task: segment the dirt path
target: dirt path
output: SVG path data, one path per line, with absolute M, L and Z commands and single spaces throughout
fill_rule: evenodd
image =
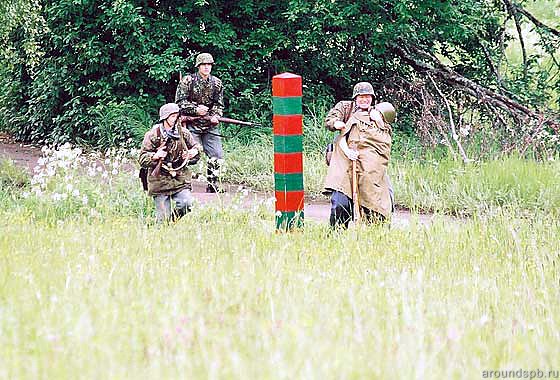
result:
M 223 194 L 209 194 L 205 192 L 206 184 L 200 181 L 193 181 L 193 194 L 200 204 L 206 204 L 223 202 L 225 204 L 231 203 L 233 199 L 242 199 L 241 204 L 245 207 L 250 207 L 256 203 L 274 196 L 273 192 L 268 193 L 264 192 L 256 192 L 238 185 L 227 185 L 227 193 Z M 0 133 L 0 157 L 12 159 L 17 165 L 28 168 L 31 173 L 36 165 L 38 160 L 42 155 L 41 149 L 35 146 L 26 144 L 22 144 L 15 142 L 5 133 Z M 306 200 L 304 208 L 305 219 L 310 220 L 315 222 L 328 223 L 330 212 L 330 203 L 325 200 Z M 397 227 L 407 227 L 415 217 L 419 222 L 425 225 L 429 225 L 432 221 L 434 217 L 433 215 L 420 214 L 412 214 L 408 211 L 398 210 L 393 214 L 392 226 Z

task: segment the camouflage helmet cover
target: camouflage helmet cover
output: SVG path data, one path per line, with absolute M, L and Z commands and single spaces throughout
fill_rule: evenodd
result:
M 197 67 L 202 64 L 214 64 L 214 60 L 211 54 L 207 53 L 202 53 L 198 55 L 197 54 L 196 60 L 195 67 Z
M 175 113 L 179 113 L 181 111 L 180 110 L 179 106 L 175 103 L 167 103 L 160 107 L 159 114 L 159 120 L 161 121 L 165 120 L 171 115 Z
M 353 91 L 352 99 L 354 99 L 359 95 L 370 95 L 375 98 L 375 92 L 374 94 L 373 86 L 368 82 L 359 82 L 354 86 Z
M 388 123 L 392 123 L 395 121 L 396 117 L 396 112 L 394 107 L 391 103 L 387 102 L 382 102 L 376 105 L 375 104 L 375 109 L 379 111 L 383 116 L 384 120 Z

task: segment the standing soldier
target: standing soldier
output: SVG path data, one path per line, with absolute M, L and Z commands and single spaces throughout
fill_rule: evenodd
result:
M 181 115 L 199 117 L 188 123 L 188 128 L 196 139 L 203 147 L 204 151 L 208 158 L 207 169 L 207 186 L 206 193 L 225 192 L 218 184 L 218 176 L 223 159 L 223 151 L 218 126 L 218 117 L 223 116 L 223 86 L 220 79 L 210 74 L 214 63 L 212 55 L 208 53 L 201 53 L 196 58 L 195 66 L 199 71 L 182 78 L 177 88 L 175 100 L 181 109 Z
M 332 131 L 342 132 L 336 139 L 325 183 L 325 194 L 331 194 L 331 208 L 330 223 L 332 227 L 342 226 L 347 227 L 353 215 L 352 188 L 351 182 L 352 176 L 352 161 L 357 160 L 360 206 L 362 211 L 370 221 L 382 221 L 389 217 L 393 210 L 392 189 L 386 170 L 390 155 L 392 130 L 390 124 L 394 121 L 395 115 L 394 108 L 388 102 L 372 107 L 374 93 L 372 85 L 367 82 L 360 82 L 354 86 L 352 101 L 340 101 L 328 113 L 325 122 L 326 127 Z
M 198 155 L 202 148 L 187 129 L 182 127 L 178 120 L 180 108 L 176 103 L 169 103 L 162 106 L 159 111 L 159 122 L 150 129 L 145 135 L 139 157 L 140 166 L 148 171 L 147 180 L 148 194 L 154 197 L 157 221 L 161 222 L 178 219 L 191 209 L 193 199 L 191 192 L 191 174 L 187 164 L 189 160 Z

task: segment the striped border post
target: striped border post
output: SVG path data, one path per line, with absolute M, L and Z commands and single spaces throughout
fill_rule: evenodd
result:
M 302 138 L 302 77 L 291 73 L 283 73 L 273 77 L 272 82 L 273 104 L 274 157 L 276 212 L 275 220 L 276 224 L 276 229 L 286 231 L 303 227 L 304 211 L 304 204 Z

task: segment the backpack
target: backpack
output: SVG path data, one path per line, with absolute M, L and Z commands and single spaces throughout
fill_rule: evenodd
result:
M 141 167 L 139 171 L 138 176 L 141 181 L 142 185 L 144 191 L 148 191 L 148 180 L 147 182 L 148 172 L 149 168 Z M 161 132 L 159 126 L 156 131 L 156 134 L 158 138 L 158 140 L 161 140 Z

